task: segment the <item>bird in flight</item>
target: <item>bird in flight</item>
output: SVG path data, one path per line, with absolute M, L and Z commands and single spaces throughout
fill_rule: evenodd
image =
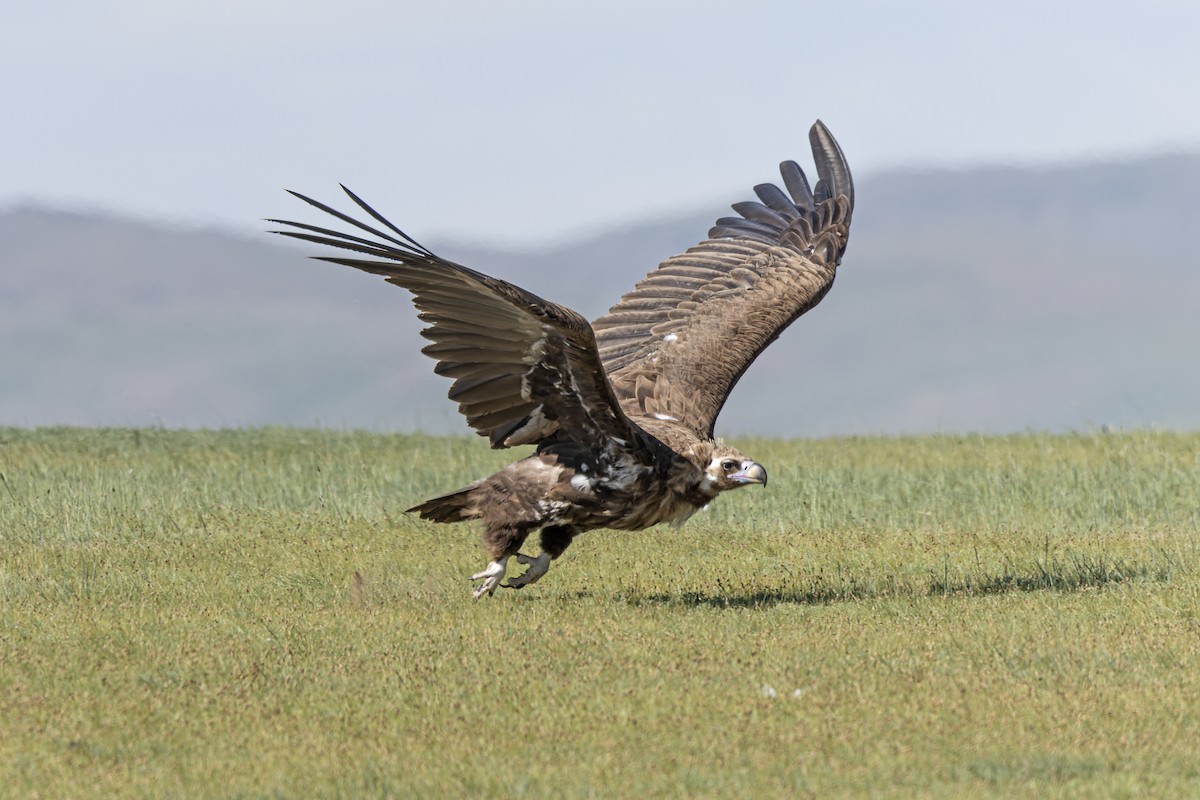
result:
M 502 586 L 518 589 L 537 582 L 580 533 L 599 528 L 637 531 L 665 521 L 680 524 L 723 492 L 768 481 L 765 467 L 713 435 L 716 418 L 737 381 L 759 354 L 795 319 L 816 305 L 830 289 L 847 242 L 854 201 L 853 180 L 839 145 L 819 120 L 808 133 L 818 179 L 813 187 L 795 161 L 779 165 L 786 192 L 769 183 L 753 187 L 759 200 L 733 204 L 739 216 L 720 218 L 702 243 L 664 261 L 592 324 L 577 313 L 504 281 L 441 258 L 401 231 L 348 189 L 342 189 L 373 222 L 362 221 L 302 195 L 291 193 L 367 236 L 296 222 L 268 220 L 288 228 L 277 233 L 353 252 L 319 259 L 376 274 L 411 293 L 429 343 L 422 351 L 437 361 L 435 372 L 453 379 L 449 393 L 470 426 L 496 449 L 533 444 L 535 452 L 471 484 L 407 509 L 437 523 L 481 520 L 489 564 L 474 575 L 476 600 Z M 540 554 L 521 553 L 527 536 L 540 529 Z M 512 557 L 527 569 L 503 583 Z

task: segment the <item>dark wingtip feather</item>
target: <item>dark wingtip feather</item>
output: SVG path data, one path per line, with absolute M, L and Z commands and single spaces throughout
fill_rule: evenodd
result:
M 806 213 L 810 213 L 815 210 L 816 204 L 807 177 L 797 163 L 789 160 L 781 163 L 779 169 L 785 185 L 796 206 Z
M 852 210 L 854 203 L 854 189 L 852 177 L 843 152 L 836 140 L 822 121 L 818 119 L 811 128 L 809 134 L 810 143 L 818 175 L 820 179 L 814 193 L 814 199 L 818 202 L 841 195 L 846 196 Z
M 750 201 L 733 203 L 732 208 L 745 219 L 765 224 L 783 230 L 788 226 L 789 220 L 777 212 L 764 205 Z
M 285 190 L 290 194 L 308 204 L 332 216 L 383 240 L 396 245 L 403 251 L 429 258 L 438 258 L 433 253 L 402 232 L 344 186 L 343 190 L 364 210 L 387 228 L 397 233 L 401 238 L 399 239 L 318 201 L 300 193 L 289 189 Z M 319 230 L 330 235 L 361 243 L 366 240 L 339 232 L 322 229 L 289 221 L 280 221 L 281 224 L 312 230 Z
M 423 246 L 380 214 L 351 190 L 343 184 L 339 183 L 340 187 L 356 204 L 373 218 L 395 233 L 419 252 L 430 257 L 436 257 L 433 252 Z
M 797 219 L 799 213 L 794 202 L 777 187 L 769 182 L 752 187 L 754 191 L 761 201 L 774 211 L 789 220 Z

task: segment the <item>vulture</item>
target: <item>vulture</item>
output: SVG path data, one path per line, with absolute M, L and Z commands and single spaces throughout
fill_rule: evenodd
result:
M 768 482 L 765 467 L 713 435 L 716 419 L 732 389 L 749 365 L 792 321 L 816 305 L 830 289 L 847 242 L 854 201 L 853 180 L 840 147 L 819 119 L 808 133 L 818 179 L 813 187 L 795 161 L 779 165 L 786 192 L 769 183 L 753 187 L 758 199 L 732 205 L 739 216 L 719 218 L 703 242 L 661 263 L 602 316 L 590 323 L 579 314 L 504 281 L 436 256 L 343 186 L 345 193 L 372 222 L 363 221 L 295 192 L 291 194 L 359 231 L 354 233 L 283 220 L 267 220 L 288 229 L 273 232 L 350 252 L 317 258 L 378 275 L 410 292 L 430 343 L 421 351 L 436 360 L 435 372 L 453 380 L 449 395 L 472 428 L 495 448 L 534 445 L 533 453 L 489 476 L 407 510 L 437 523 L 481 520 L 488 565 L 472 576 L 476 600 L 502 586 L 518 589 L 539 581 L 578 534 L 601 527 L 634 532 L 667 521 L 678 525 L 726 491 Z M 540 554 L 520 552 L 527 536 L 540 529 Z M 503 583 L 511 557 L 527 568 Z

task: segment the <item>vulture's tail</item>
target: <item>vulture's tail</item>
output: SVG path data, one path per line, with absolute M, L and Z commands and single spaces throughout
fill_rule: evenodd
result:
M 447 523 L 478 519 L 480 515 L 475 505 L 472 494 L 479 484 L 476 483 L 447 494 L 426 501 L 418 505 L 408 509 L 406 513 L 417 512 L 421 518 L 441 523 Z

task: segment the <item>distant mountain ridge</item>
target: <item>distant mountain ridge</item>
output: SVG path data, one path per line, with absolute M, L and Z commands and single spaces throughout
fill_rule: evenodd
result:
M 1126 162 L 1039 169 L 999 168 L 885 173 L 861 179 L 850 245 L 833 290 L 818 308 L 796 322 L 747 374 L 720 418 L 724 434 L 807 435 L 1080 429 L 1095 425 L 1200 428 L 1200 242 L 1200 155 L 1173 155 Z M 0 212 L 0 424 L 238 426 L 274 423 L 467 432 L 421 348 L 420 325 L 405 293 L 374 278 L 303 258 L 318 250 L 219 230 L 174 228 L 120 218 L 25 207 Z M 660 260 L 699 241 L 732 201 L 753 198 L 748 189 L 695 214 L 614 230 L 562 246 L 517 252 L 426 241 L 435 251 L 596 317 Z M 263 216 L 306 214 L 283 199 Z

